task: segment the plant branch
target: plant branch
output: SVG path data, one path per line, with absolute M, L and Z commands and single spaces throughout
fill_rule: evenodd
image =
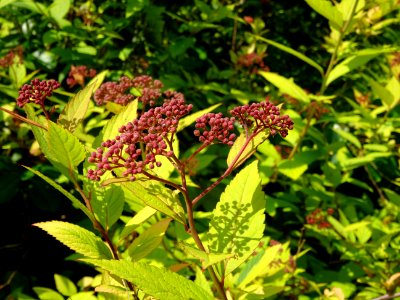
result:
M 392 294 L 386 294 L 382 296 L 372 299 L 373 300 L 387 300 L 391 299 L 398 298 L 400 297 L 400 292 Z
M 9 110 L 2 107 L 0 107 L 0 111 L 1 110 L 24 122 L 29 124 L 43 129 L 47 131 L 48 129 L 44 126 L 39 123 L 36 122 L 26 118 L 14 112 Z

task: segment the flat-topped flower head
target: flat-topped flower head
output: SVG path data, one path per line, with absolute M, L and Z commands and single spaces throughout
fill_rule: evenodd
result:
M 230 112 L 243 127 L 247 130 L 251 129 L 255 132 L 256 131 L 269 129 L 271 135 L 278 133 L 283 137 L 287 136 L 289 130 L 293 129 L 294 123 L 288 115 L 280 116 L 280 109 L 276 106 L 269 102 L 269 97 L 265 101 L 258 103 L 254 103 L 247 105 L 236 107 Z
M 122 176 L 131 180 L 135 180 L 137 175 L 161 166 L 161 162 L 157 160 L 157 156 L 161 156 L 170 157 L 174 154 L 171 148 L 173 137 L 177 130 L 179 120 L 190 112 L 192 108 L 192 104 L 186 104 L 182 93 L 168 92 L 162 106 L 158 107 L 152 108 L 140 115 L 140 117 L 119 128 L 120 135 L 116 136 L 114 140 L 108 140 L 102 143 L 101 147 L 91 154 L 88 161 L 96 164 L 96 170 L 88 170 L 87 178 L 98 181 L 105 172 L 117 168 L 122 168 Z
M 99 105 L 104 105 L 108 102 L 112 102 L 123 105 L 126 105 L 135 98 L 133 94 L 129 94 L 129 90 L 132 86 L 132 82 L 130 78 L 124 76 L 120 78 L 119 82 L 106 82 L 101 85 L 95 92 L 94 97 L 95 102 Z
M 236 136 L 233 132 L 234 126 L 235 118 L 224 117 L 222 113 L 207 113 L 196 120 L 196 130 L 194 131 L 194 135 L 199 137 L 199 141 L 205 144 L 222 143 L 227 145 L 232 146 Z
M 143 75 L 135 77 L 132 81 L 132 85 L 141 92 L 141 96 L 137 99 L 144 104 L 143 105 L 145 106 L 147 105 L 151 106 L 155 106 L 156 104 L 157 98 L 158 100 L 161 96 L 161 89 L 162 89 L 164 85 L 163 84 L 160 80 L 153 80 L 152 76 L 144 75 Z
M 45 80 L 41 81 L 40 79 L 36 78 L 31 81 L 31 84 L 24 84 L 19 91 L 19 96 L 17 99 L 17 106 L 22 107 L 27 103 L 32 102 L 38 104 L 42 107 L 44 107 L 44 102 L 46 98 L 52 96 L 52 91 L 60 87 L 60 83 L 53 79 L 49 80 Z
M 106 82 L 101 85 L 94 95 L 95 102 L 99 105 L 103 105 L 110 101 L 124 106 L 136 98 L 130 91 L 131 88 L 136 88 L 142 95 L 138 97 L 138 101 L 142 102 L 144 107 L 148 105 L 151 106 L 155 106 L 157 101 L 162 95 L 161 88 L 164 86 L 160 80 L 153 80 L 152 76 L 142 75 L 131 79 L 126 76 L 120 78 L 119 82 Z

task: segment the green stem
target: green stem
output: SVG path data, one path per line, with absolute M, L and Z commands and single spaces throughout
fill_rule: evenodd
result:
M 343 25 L 340 31 L 339 37 L 336 45 L 331 57 L 326 71 L 322 78 L 322 82 L 319 93 L 320 95 L 324 94 L 327 88 L 327 81 L 337 61 L 338 52 L 341 45 L 344 37 L 354 16 L 357 5 L 359 0 L 356 0 L 352 8 L 347 21 Z M 311 125 L 311 121 L 315 112 L 316 108 L 313 106 L 310 110 L 307 116 L 307 122 L 303 130 L 300 135 L 298 142 L 292 150 L 287 159 L 292 159 L 300 147 Z

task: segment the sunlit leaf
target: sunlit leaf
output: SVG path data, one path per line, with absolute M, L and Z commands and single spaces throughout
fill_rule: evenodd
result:
M 258 173 L 257 161 L 254 161 L 238 173 L 226 188 L 212 214 L 212 218 L 210 222 L 210 229 L 208 233 L 208 247 L 212 253 L 235 253 L 235 257 L 228 260 L 225 264 L 225 276 L 229 274 L 244 262 L 253 252 L 258 245 L 263 233 L 265 227 L 264 218 L 265 196 L 261 189 L 261 180 Z
M 121 260 L 110 260 L 84 259 L 83 261 L 93 264 L 98 267 L 102 268 L 116 275 L 133 283 L 136 287 L 145 292 L 145 293 L 158 299 L 167 300 L 213 300 L 214 298 L 206 291 L 195 283 L 182 276 L 168 270 L 168 269 L 156 267 L 147 263 L 137 262 L 132 262 Z
M 42 229 L 54 237 L 66 246 L 71 249 L 81 254 L 86 257 L 93 258 L 100 258 L 111 259 L 112 257 L 110 250 L 104 242 L 92 232 L 77 225 L 66 222 L 58 221 L 50 221 L 48 222 L 35 223 L 34 225 Z

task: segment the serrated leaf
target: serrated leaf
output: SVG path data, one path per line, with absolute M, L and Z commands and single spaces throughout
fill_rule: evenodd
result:
M 110 139 L 114 139 L 119 133 L 119 128 L 134 120 L 137 116 L 137 109 L 138 101 L 134 100 L 124 107 L 120 113 L 114 116 L 108 121 L 106 126 L 103 129 L 101 133 L 96 139 L 94 143 L 94 149 L 100 146 L 101 142 Z
M 25 82 L 23 81 L 26 76 L 26 68 L 24 64 L 16 63 L 14 63 L 9 66 L 9 77 L 14 86 L 18 88 Z
M 104 242 L 97 236 L 92 232 L 77 225 L 66 222 L 58 221 L 51 221 L 47 222 L 36 223 L 33 225 L 42 229 L 54 237 L 66 246 L 78 253 L 90 258 L 100 258 L 111 259 L 112 257 L 110 250 Z
M 193 113 L 181 119 L 180 119 L 177 130 L 178 132 L 189 126 L 195 122 L 197 118 L 198 118 L 207 113 L 211 112 L 221 105 L 220 103 L 218 104 L 216 104 L 209 107 L 200 111 Z
M 308 5 L 318 13 L 330 21 L 335 28 L 338 29 L 343 26 L 343 17 L 339 10 L 334 6 L 333 6 L 331 2 L 327 0 L 305 0 Z
M 115 185 L 111 185 L 110 187 L 106 189 L 105 193 L 100 193 L 96 194 L 96 197 L 93 197 L 91 202 L 94 213 L 101 224 L 104 228 L 108 230 L 120 217 L 122 213 L 125 201 L 124 193 L 121 187 Z
M 75 136 L 67 130 L 56 124 L 50 121 L 49 120 L 48 127 L 48 131 L 46 137 L 48 148 L 48 152 L 51 163 L 61 172 L 65 175 L 70 178 L 72 174 L 76 172 L 76 168 L 85 158 L 85 148 Z
M 120 235 L 120 239 L 122 239 L 133 232 L 138 226 L 147 220 L 151 217 L 158 211 L 153 208 L 148 206 L 146 206 L 136 214 L 132 219 L 127 222 L 125 226 Z
M 78 126 L 83 120 L 86 114 L 96 83 L 97 82 L 92 82 L 94 83 L 88 85 L 83 89 L 76 94 L 66 105 L 59 117 L 57 121 L 61 126 L 71 132 L 74 132 Z
M 74 206 L 79 209 L 93 222 L 95 221 L 95 219 L 93 215 L 83 203 L 77 199 L 77 198 L 67 191 L 60 185 L 50 178 L 46 176 L 38 171 L 26 166 L 22 166 L 24 167 L 44 180 L 49 184 L 59 191 L 65 196 L 69 199 Z
M 181 204 L 179 201 L 178 196 L 173 194 L 170 189 L 166 188 L 165 186 L 158 182 L 148 180 L 144 181 L 136 180 L 137 181 L 122 184 L 127 189 L 132 192 L 132 194 L 144 204 L 149 206 L 163 213 L 177 221 L 185 225 L 186 223 L 185 213 Z
M 224 276 L 229 274 L 246 260 L 251 255 L 261 239 L 265 227 L 264 218 L 265 196 L 261 189 L 261 181 L 258 171 L 257 162 L 256 160 L 238 173 L 226 188 L 212 214 L 212 218 L 210 222 L 210 229 L 208 235 L 208 247 L 211 252 L 220 253 L 233 253 L 237 256 L 226 261 Z
M 77 293 L 77 288 L 73 282 L 68 278 L 59 274 L 54 274 L 54 278 L 57 291 L 61 293 L 62 295 L 67 296 L 72 296 L 72 295 Z
M 233 257 L 236 255 L 231 253 L 230 254 L 218 253 L 207 253 L 201 250 L 192 247 L 184 243 L 180 243 L 179 242 L 178 247 L 179 248 L 183 251 L 190 257 L 198 259 L 202 262 L 202 268 L 205 269 L 208 267 L 217 263 Z
M 287 94 L 300 101 L 306 104 L 311 102 L 306 92 L 292 80 L 284 77 L 276 73 L 271 72 L 259 71 L 258 74 L 259 74 L 278 88 L 283 93 Z
M 64 300 L 64 298 L 62 295 L 55 291 L 51 289 L 43 287 L 33 287 L 34 292 L 37 294 L 39 299 L 42 300 Z
M 133 283 L 138 288 L 147 294 L 161 300 L 213 300 L 214 298 L 206 291 L 195 283 L 178 274 L 172 272 L 167 269 L 156 267 L 147 263 L 137 262 L 132 262 L 121 260 L 109 260 L 83 259 L 83 261 L 93 264 L 98 267 L 102 268 L 116 275 Z
M 258 134 L 257 136 L 253 138 L 248 142 L 245 132 L 242 132 L 239 136 L 235 141 L 228 154 L 227 161 L 227 165 L 229 166 L 236 160 L 235 164 L 235 168 L 243 163 L 256 151 L 258 146 L 266 140 L 269 136 L 269 132 L 263 131 Z M 247 145 L 240 155 L 241 156 L 237 159 L 238 154 L 244 146 L 247 141 Z
M 132 260 L 137 261 L 145 257 L 158 247 L 162 241 L 164 235 L 172 219 L 165 219 L 153 225 L 138 236 L 127 249 L 129 256 Z

